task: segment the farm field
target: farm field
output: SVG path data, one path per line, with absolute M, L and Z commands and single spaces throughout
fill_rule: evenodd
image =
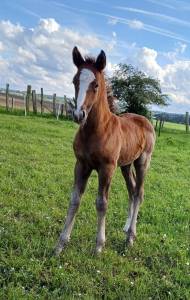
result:
M 63 224 L 71 192 L 73 178 L 74 156 L 72 149 L 72 142 L 77 126 L 72 121 L 64 120 L 58 121 L 52 118 L 28 117 L 5 114 L 0 114 L 0 299 L 123 299 L 138 300 L 173 299 L 190 300 L 190 203 L 189 199 L 190 183 L 190 134 L 186 134 L 184 126 L 175 124 L 166 123 L 161 135 L 157 140 L 150 170 L 146 179 L 145 190 L 145 200 L 141 208 L 138 220 L 137 233 L 137 239 L 133 248 L 126 249 L 124 245 L 125 236 L 122 230 L 126 220 L 128 197 L 124 181 L 118 168 L 113 179 L 110 194 L 106 228 L 107 240 L 105 250 L 99 258 L 92 255 L 95 244 L 96 224 L 95 200 L 97 192 L 97 176 L 94 172 L 90 179 L 77 216 L 70 244 L 65 251 L 59 258 L 53 256 L 53 250 Z

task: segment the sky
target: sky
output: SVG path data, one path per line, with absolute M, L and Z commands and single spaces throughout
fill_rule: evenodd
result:
M 43 86 L 45 94 L 56 93 L 60 96 L 66 95 L 70 97 L 74 96 L 74 89 L 72 83 L 72 79 L 76 69 L 72 62 L 72 48 L 77 45 L 83 55 L 91 54 L 96 57 L 102 48 L 105 52 L 107 57 L 106 74 L 111 77 L 118 63 L 131 64 L 147 74 L 159 80 L 163 91 L 170 97 L 170 105 L 166 108 L 153 108 L 176 113 L 183 113 L 190 110 L 190 1 L 186 0 L 117 0 L 102 1 L 98 0 L 16 0 L 0 0 L 0 87 L 4 87 L 8 81 L 11 89 L 25 90 L 27 84 L 31 84 L 33 89 L 39 90 Z

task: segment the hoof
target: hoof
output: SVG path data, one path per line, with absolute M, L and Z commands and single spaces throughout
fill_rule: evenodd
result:
M 136 236 L 135 235 L 132 231 L 129 231 L 127 232 L 126 245 L 130 247 L 133 246 Z
M 134 243 L 134 239 L 132 238 L 127 237 L 126 241 L 126 245 L 129 247 L 132 247 Z
M 54 250 L 54 254 L 57 258 L 63 250 L 63 247 L 59 245 L 58 244 Z
M 123 229 L 123 232 L 127 234 L 128 230 L 128 227 L 125 226 Z
M 103 247 L 101 246 L 99 246 L 95 248 L 94 253 L 94 254 L 98 256 L 99 255 L 102 253 Z
M 68 241 L 59 241 L 56 247 L 55 248 L 54 252 L 55 256 L 59 256 L 60 254 L 65 248 L 68 243 Z
M 105 245 L 105 242 L 101 242 L 103 243 L 97 243 L 95 248 L 94 253 L 96 255 L 100 255 L 102 252 Z

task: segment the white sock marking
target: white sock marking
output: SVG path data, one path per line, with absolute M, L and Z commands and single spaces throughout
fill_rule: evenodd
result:
M 129 217 L 128 217 L 125 225 L 123 229 L 123 231 L 127 232 L 129 228 L 131 222 L 131 218 Z

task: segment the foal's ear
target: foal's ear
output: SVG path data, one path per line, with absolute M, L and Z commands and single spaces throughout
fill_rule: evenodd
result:
M 80 67 L 84 62 L 84 60 L 81 54 L 76 46 L 73 48 L 72 54 L 73 58 L 73 63 L 74 63 L 76 67 Z
M 105 68 L 106 64 L 106 56 L 104 51 L 102 49 L 96 60 L 95 65 L 98 71 L 101 71 Z

